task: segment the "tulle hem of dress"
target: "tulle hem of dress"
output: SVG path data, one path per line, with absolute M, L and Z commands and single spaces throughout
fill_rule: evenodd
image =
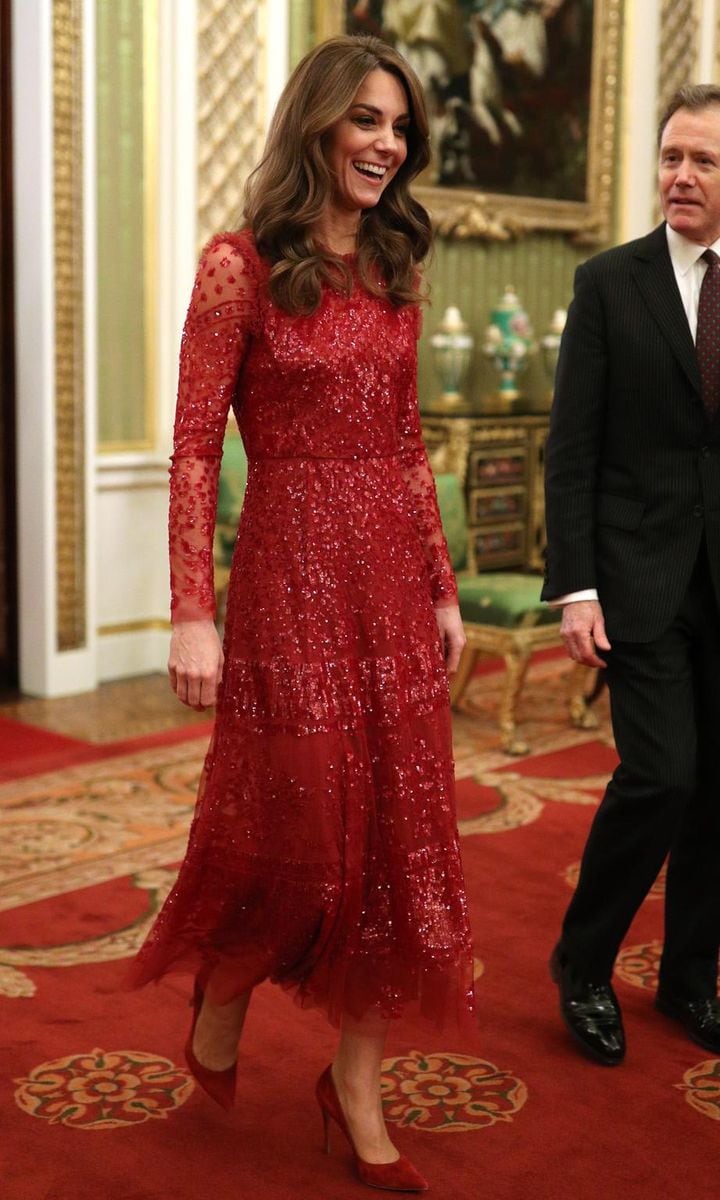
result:
M 224 1004 L 267 981 L 279 987 L 300 1009 L 320 1011 L 332 1027 L 339 1028 L 349 1019 L 357 1033 L 373 1036 L 384 1032 L 389 1024 L 400 1022 L 423 1026 L 431 1032 L 462 1036 L 465 1041 L 479 1030 L 472 962 L 444 970 L 436 965 L 421 971 L 413 964 L 402 974 L 395 962 L 393 970 L 394 982 L 378 992 L 378 963 L 374 962 L 337 972 L 324 983 L 268 974 L 252 964 L 221 957 L 209 958 L 197 950 L 187 950 L 159 971 L 152 972 L 135 960 L 123 981 L 123 990 L 136 990 L 152 983 L 158 984 L 170 976 L 188 975 L 194 978 L 207 978 L 212 972 L 215 1003 Z
M 268 978 L 293 994 L 300 1007 L 319 1008 L 336 1027 L 345 1016 L 368 1028 L 413 1012 L 434 1028 L 468 1028 L 474 1019 L 473 960 L 458 837 L 454 822 L 448 710 L 444 707 L 390 727 L 316 734 L 310 739 L 281 734 L 246 735 L 225 755 L 217 730 L 207 756 L 187 852 L 179 876 L 129 974 L 130 986 L 141 986 L 170 972 L 213 973 L 213 993 L 222 1004 Z

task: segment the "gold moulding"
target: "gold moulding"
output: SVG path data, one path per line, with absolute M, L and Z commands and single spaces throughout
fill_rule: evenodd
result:
M 612 181 L 620 80 L 620 40 L 624 0 L 595 0 L 594 7 L 589 122 L 587 132 L 588 151 L 585 195 L 583 200 L 570 201 L 480 192 L 476 189 L 420 185 L 415 190 L 418 199 L 429 211 L 438 234 L 454 238 L 504 242 L 542 231 L 566 234 L 578 245 L 595 245 L 609 241 L 612 228 Z M 314 0 L 313 11 L 316 42 L 343 31 L 345 27 L 345 7 L 341 0 Z M 664 10 L 675 10 L 680 26 L 676 41 L 682 41 L 684 22 L 681 14 L 687 6 L 676 0 L 663 0 Z M 683 66 L 683 81 L 692 76 L 692 70 Z M 695 9 L 699 0 L 691 0 Z
M 165 618 L 150 618 L 124 622 L 107 624 L 97 627 L 98 636 L 103 637 L 149 631 L 159 631 L 168 632 L 171 628 L 171 622 Z
M 82 7 L 77 0 L 55 0 L 53 7 L 53 182 L 55 305 L 55 421 L 56 513 L 55 517 L 56 553 L 56 650 L 63 651 L 81 648 L 86 642 L 85 591 L 84 429 L 83 304 L 83 176 Z

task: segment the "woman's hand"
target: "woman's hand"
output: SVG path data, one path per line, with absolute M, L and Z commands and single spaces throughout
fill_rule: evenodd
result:
M 459 606 L 455 605 L 435 607 L 435 614 L 439 630 L 445 658 L 448 675 L 452 675 L 457 670 L 466 639 L 461 619 Z
M 213 621 L 209 619 L 180 622 L 173 624 L 168 667 L 171 688 L 182 702 L 198 712 L 215 705 L 224 661 L 222 646 Z

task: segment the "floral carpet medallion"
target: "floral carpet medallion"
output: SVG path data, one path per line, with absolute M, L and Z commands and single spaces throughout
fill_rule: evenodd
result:
M 510 1122 L 527 1100 L 527 1087 L 523 1081 L 485 1061 L 460 1054 L 435 1053 L 427 1055 L 412 1050 L 411 1055 L 384 1060 L 382 1079 L 383 1102 L 386 1119 L 402 1126 L 410 1126 L 429 1132 L 460 1132 L 476 1130 L 502 1122 Z
M 636 987 L 653 990 L 657 987 L 659 966 L 662 949 L 662 941 L 654 940 L 645 944 L 627 947 L 621 950 L 616 961 L 615 970 L 616 976 L 624 982 Z
M 90 1053 L 73 1055 L 42 1064 L 32 1070 L 27 1078 L 15 1079 L 18 1086 L 15 1095 L 17 1105 L 29 1115 L 57 1124 L 89 1130 L 105 1130 L 140 1123 L 150 1119 L 164 1119 L 188 1099 L 194 1086 L 187 1072 L 163 1057 L 138 1051 L 106 1051 L 95 1049 Z
M 658 984 L 660 961 L 662 955 L 663 945 L 662 941 L 656 939 L 644 944 L 626 947 L 622 949 L 616 961 L 615 970 L 616 976 L 624 982 L 636 987 L 654 991 Z
M 705 1116 L 713 1120 L 720 1121 L 720 1059 L 710 1059 L 697 1064 L 686 1072 L 683 1077 L 683 1082 L 674 1086 L 685 1093 L 685 1098 L 692 1107 Z

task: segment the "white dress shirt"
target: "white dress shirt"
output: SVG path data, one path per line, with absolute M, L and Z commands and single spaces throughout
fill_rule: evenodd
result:
M 699 296 L 703 278 L 707 269 L 707 263 L 701 258 L 708 247 L 720 256 L 720 238 L 709 247 L 693 242 L 674 230 L 666 223 L 666 231 L 668 247 L 675 278 L 694 343 L 696 338 Z M 562 606 L 568 603 L 584 600 L 598 600 L 597 589 L 590 588 L 563 595 L 546 602 L 551 606 Z

